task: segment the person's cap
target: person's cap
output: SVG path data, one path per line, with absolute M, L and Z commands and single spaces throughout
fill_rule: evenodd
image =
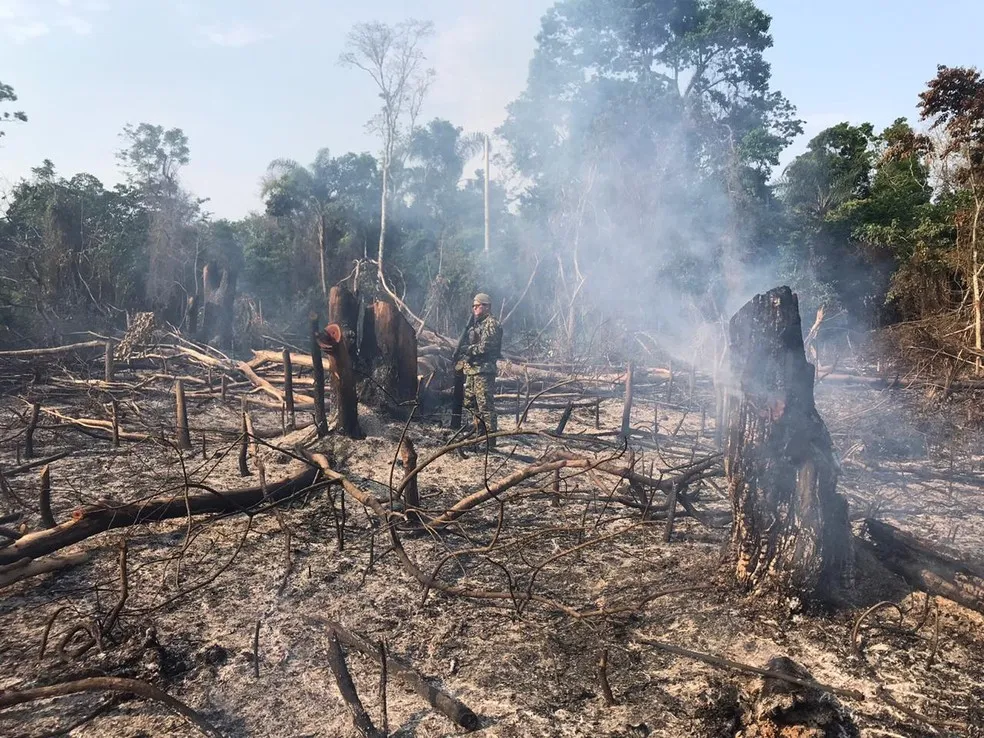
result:
M 492 303 L 489 295 L 484 293 L 479 293 L 474 296 L 473 305 L 486 305 L 491 306 Z

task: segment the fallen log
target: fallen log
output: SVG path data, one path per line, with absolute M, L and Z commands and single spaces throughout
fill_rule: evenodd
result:
M 770 659 L 769 668 L 762 668 L 705 653 L 695 651 L 671 644 L 648 638 L 637 638 L 638 642 L 655 648 L 659 650 L 699 661 L 714 666 L 770 679 L 775 679 L 802 687 L 814 689 L 858 701 L 862 701 L 866 698 L 863 693 L 853 689 L 836 687 L 820 683 L 807 676 L 790 674 L 787 670 L 777 669 Z
M 23 559 L 12 564 L 0 566 L 0 589 L 24 579 L 70 567 L 87 561 L 91 555 L 87 552 L 80 552 L 61 556 L 55 556 L 42 559 Z
M 32 461 L 12 468 L 5 471 L 4 474 L 9 477 L 32 469 L 37 467 L 46 465 L 66 457 L 73 453 L 70 451 L 65 451 Z
M 865 520 L 861 540 L 868 544 L 878 560 L 890 570 L 902 577 L 907 583 L 932 595 L 939 595 L 980 613 L 984 613 L 984 566 L 979 562 L 967 562 L 951 557 L 932 544 L 902 531 L 887 523 L 870 518 Z
M 895 382 L 891 382 L 882 377 L 868 376 L 843 373 L 829 373 L 825 374 L 818 372 L 816 380 L 817 384 L 823 383 L 865 386 L 880 389 L 895 386 Z
M 0 358 L 13 359 L 24 359 L 29 360 L 79 351 L 89 349 L 105 349 L 105 341 L 101 340 L 90 341 L 54 347 L 18 350 L 0 351 Z
M 247 376 L 253 385 L 265 392 L 276 400 L 281 404 L 285 403 L 285 397 L 283 392 L 275 387 L 267 380 L 259 376 L 247 362 L 240 362 L 236 367 Z M 297 405 L 314 406 L 315 402 L 313 397 L 294 391 L 294 403 Z
M 235 363 L 228 360 L 224 361 L 187 346 L 172 344 L 173 345 L 160 346 L 170 348 L 195 360 L 208 367 L 225 369 L 230 371 L 235 367 Z
M 282 352 L 270 350 L 253 350 L 253 359 L 246 363 L 252 368 L 255 369 L 266 363 L 283 364 Z M 313 362 L 311 355 L 297 352 L 289 352 L 290 359 L 293 366 L 298 367 L 313 368 Z
M 716 456 L 702 460 L 675 476 L 662 479 L 657 479 L 638 474 L 627 468 L 620 468 L 603 459 L 589 459 L 566 453 L 558 452 L 545 462 L 532 465 L 519 470 L 493 484 L 485 486 L 476 492 L 463 498 L 439 516 L 429 521 L 428 526 L 437 527 L 450 523 L 480 504 L 497 497 L 509 489 L 526 480 L 539 475 L 564 469 L 599 471 L 666 492 L 672 490 L 675 485 L 685 485 L 716 465 L 720 458 Z
M 584 374 L 574 375 L 561 372 L 538 369 L 534 365 L 514 362 L 502 359 L 497 362 L 498 377 L 510 377 L 525 380 L 527 376 L 532 381 L 541 381 L 553 383 L 568 382 L 573 379 L 584 381 L 594 381 L 614 385 L 624 385 L 627 374 L 626 369 L 619 369 L 598 374 Z M 648 379 L 668 379 L 671 375 L 671 370 L 659 367 L 635 367 L 633 371 L 634 381 L 639 382 Z
M 112 421 L 89 418 L 73 418 L 51 408 L 41 408 L 41 411 L 66 423 L 88 430 L 98 430 L 107 433 L 106 439 L 111 439 L 114 429 L 114 425 Z M 145 441 L 151 438 L 150 434 L 146 434 L 131 432 L 126 432 L 119 430 L 119 439 L 134 441 Z
M 317 474 L 317 469 L 307 468 L 298 475 L 275 484 L 222 492 L 216 491 L 205 494 L 184 496 L 180 494 L 165 498 L 158 498 L 117 505 L 95 505 L 75 510 L 71 519 L 53 528 L 25 535 L 7 546 L 0 548 L 0 564 L 10 564 L 25 558 L 31 559 L 49 554 L 98 534 L 112 529 L 202 514 L 244 512 L 261 503 L 269 503 L 282 501 L 311 486 Z

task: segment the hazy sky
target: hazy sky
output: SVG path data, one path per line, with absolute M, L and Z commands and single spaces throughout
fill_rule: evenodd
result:
M 363 73 L 336 65 L 351 24 L 369 20 L 396 22 L 408 16 L 434 21 L 437 33 L 426 50 L 437 77 L 422 114 L 445 117 L 471 131 L 489 131 L 504 119 L 505 105 L 522 91 L 540 17 L 553 0 L 360 0 L 187 0 L 0 0 L 0 81 L 13 86 L 20 99 L 15 107 L 28 113 L 29 123 L 4 127 L 8 134 L 0 141 L 0 195 L 47 157 L 63 176 L 86 170 L 110 185 L 118 179 L 114 153 L 120 146 L 119 132 L 125 124 L 146 122 L 183 128 L 190 140 L 191 164 L 183 171 L 184 184 L 198 195 L 210 198 L 209 208 L 218 216 L 235 218 L 260 207 L 258 181 L 271 159 L 288 157 L 309 163 L 320 146 L 337 153 L 377 149 L 364 127 L 378 100 Z M 807 133 L 784 157 L 785 162 L 802 149 L 807 137 L 840 120 L 886 125 L 899 115 L 914 119 L 917 96 L 938 65 L 979 65 L 984 63 L 980 37 L 984 16 L 982 0 L 938 0 L 932 4 L 913 0 L 759 0 L 758 5 L 773 16 L 773 84 L 790 98 L 807 124 Z

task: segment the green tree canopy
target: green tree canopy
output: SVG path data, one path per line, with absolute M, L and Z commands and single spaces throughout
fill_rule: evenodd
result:
M 16 121 L 23 122 L 27 122 L 27 115 L 22 111 L 2 111 L 0 114 L 0 123 L 7 123 Z M 8 102 L 16 102 L 18 99 L 11 86 L 0 82 L 0 104 Z M 0 137 L 4 136 L 6 132 L 0 127 Z

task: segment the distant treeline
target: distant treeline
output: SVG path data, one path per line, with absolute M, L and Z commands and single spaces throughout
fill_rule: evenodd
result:
M 483 139 L 443 119 L 417 124 L 429 77 L 414 77 L 414 95 L 401 99 L 376 80 L 383 104 L 377 122 L 381 154 L 316 152 L 310 164 L 275 160 L 261 178 L 265 210 L 234 221 L 211 219 L 206 202 L 182 187 L 179 171 L 192 157 L 184 132 L 146 124 L 126 127 L 120 160 L 125 182 L 109 189 L 89 174 L 61 177 L 47 160 L 8 193 L 0 231 L 0 344 L 23 344 L 122 319 L 123 313 L 151 309 L 178 324 L 208 262 L 240 274 L 240 336 L 259 330 L 260 320 L 298 329 L 311 308 L 324 312 L 326 289 L 343 279 L 367 298 L 388 292 L 428 326 L 450 335 L 459 329 L 474 291 L 490 291 L 519 334 L 568 350 L 596 338 L 601 321 L 684 334 L 694 320 L 719 319 L 750 293 L 784 281 L 794 287 L 807 310 L 823 304 L 868 327 L 960 312 L 967 326 L 966 345 L 981 348 L 978 236 L 984 229 L 984 84 L 976 70 L 940 67 L 924 91 L 912 90 L 922 118 L 914 125 L 901 118 L 882 132 L 865 123 L 843 122 L 820 133 L 782 173 L 776 171 L 780 153 L 803 129 L 792 104 L 769 84 L 770 18 L 748 0 L 670 0 L 626 6 L 613 0 L 565 0 L 544 15 L 526 87 L 493 137 L 489 250 L 485 250 L 484 171 L 464 172 L 482 149 Z M 356 25 L 342 60 L 358 70 L 372 66 L 361 55 L 381 36 L 422 64 L 428 23 Z M 14 90 L 0 84 L 0 104 L 10 108 Z

